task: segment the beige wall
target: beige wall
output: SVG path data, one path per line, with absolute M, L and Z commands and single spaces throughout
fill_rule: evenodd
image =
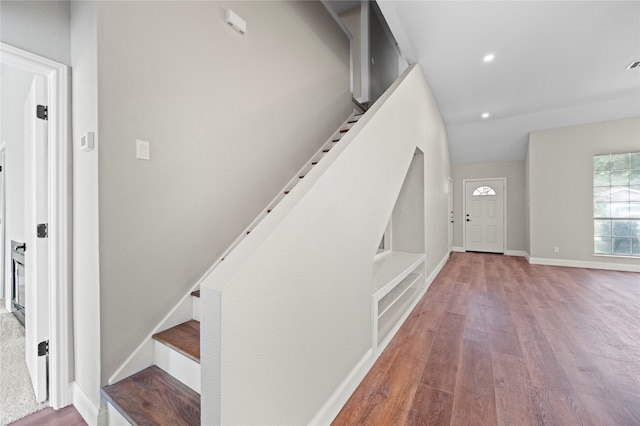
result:
M 526 245 L 525 230 L 526 226 L 525 187 L 525 161 L 510 161 L 504 162 L 469 164 L 453 164 L 454 196 L 454 247 L 463 247 L 463 228 L 464 222 L 463 201 L 464 195 L 463 180 L 506 177 L 507 181 L 507 208 L 506 212 L 507 228 L 506 251 L 526 251 Z
M 349 41 L 320 2 L 158 2 L 102 2 L 98 14 L 99 173 L 101 348 L 103 383 L 175 304 L 333 132 L 352 110 L 349 88 Z M 230 7 L 248 23 L 246 36 L 235 32 L 223 21 L 224 7 Z M 150 141 L 151 161 L 135 159 L 135 139 Z
M 530 134 L 528 151 L 530 198 L 530 240 L 531 258 L 630 265 L 637 265 L 638 260 L 625 258 L 593 256 L 593 166 L 592 157 L 598 154 L 640 151 L 640 118 L 613 121 L 533 132 Z M 553 247 L 559 247 L 559 253 L 553 253 Z

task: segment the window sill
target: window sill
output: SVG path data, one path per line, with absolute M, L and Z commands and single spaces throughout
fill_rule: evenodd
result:
M 632 259 L 640 259 L 640 256 L 636 255 L 618 255 L 598 254 L 592 254 L 593 257 L 602 257 L 613 258 Z

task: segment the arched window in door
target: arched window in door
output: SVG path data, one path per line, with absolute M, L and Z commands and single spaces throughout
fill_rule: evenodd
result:
M 480 186 L 473 191 L 472 196 L 495 196 L 496 194 L 495 190 L 492 188 L 488 186 Z

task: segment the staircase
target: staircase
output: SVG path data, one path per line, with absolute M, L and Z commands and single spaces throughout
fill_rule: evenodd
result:
M 192 319 L 183 323 L 153 334 L 153 365 L 104 388 L 102 393 L 108 404 L 108 425 L 200 425 L 200 321 L 201 317 L 200 302 L 200 291 L 196 290 L 191 293 Z M 294 177 L 254 221 L 233 243 L 223 254 L 213 267 L 225 259 L 243 239 L 248 237 L 264 217 L 272 211 L 282 199 L 294 189 L 295 185 L 309 173 L 313 168 L 358 121 L 364 113 L 354 112 L 298 173 Z

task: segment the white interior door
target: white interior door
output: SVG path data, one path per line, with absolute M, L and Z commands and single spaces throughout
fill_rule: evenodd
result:
M 47 400 L 47 356 L 38 354 L 38 344 L 49 341 L 49 288 L 48 265 L 48 238 L 38 238 L 36 225 L 48 223 L 48 160 L 47 121 L 36 116 L 37 105 L 47 105 L 46 83 L 44 77 L 36 76 L 27 97 L 24 107 L 25 133 L 25 180 L 25 241 L 26 245 L 25 256 L 25 329 L 26 361 L 37 401 L 41 402 Z
M 504 180 L 475 181 L 465 181 L 465 250 L 470 251 L 504 253 Z

